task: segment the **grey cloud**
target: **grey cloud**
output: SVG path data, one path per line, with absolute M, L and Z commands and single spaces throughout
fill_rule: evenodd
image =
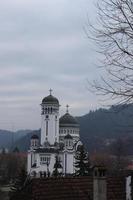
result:
M 9 124 L 11 118 L 17 129 L 18 128 L 39 128 L 40 124 L 40 109 L 39 105 L 43 97 L 48 94 L 49 87 L 54 89 L 53 94 L 59 98 L 62 106 L 61 109 L 61 113 L 65 113 L 65 104 L 68 103 L 72 106 L 71 111 L 74 115 L 78 115 L 86 113 L 86 110 L 97 106 L 97 101 L 86 89 L 86 77 L 90 78 L 95 75 L 95 68 L 92 61 L 96 59 L 96 56 L 92 50 L 84 32 L 83 27 L 86 21 L 88 12 L 93 15 L 93 0 L 37 0 L 24 0 L 20 1 L 16 0 L 6 0 L 0 2 L 0 55 L 0 110 L 2 114 L 0 118 L 0 123 L 3 128 L 7 128 L 5 124 Z

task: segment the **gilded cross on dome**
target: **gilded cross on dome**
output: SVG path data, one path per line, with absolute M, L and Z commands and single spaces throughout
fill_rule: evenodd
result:
M 67 108 L 66 111 L 68 114 L 69 110 L 69 105 L 67 103 L 66 108 Z
M 53 90 L 51 88 L 49 91 L 51 96 Z

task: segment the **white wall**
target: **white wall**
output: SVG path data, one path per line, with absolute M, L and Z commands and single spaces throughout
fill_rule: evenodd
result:
M 126 177 L 126 200 L 132 200 L 131 195 L 131 176 L 127 176 L 129 177 Z
M 28 152 L 27 159 L 27 172 L 30 173 L 31 167 L 31 154 L 32 153 Z
M 49 113 L 50 114 L 44 114 L 42 115 L 41 128 L 41 144 L 43 145 L 46 140 L 46 137 L 49 143 L 50 141 L 50 144 L 54 144 L 56 142 L 54 141 L 59 142 L 59 113 L 58 111 L 56 112 L 51 113 L 53 114 Z M 46 135 L 46 121 L 48 121 L 48 135 Z M 46 115 L 48 115 L 49 118 L 47 119 L 46 120 Z
M 28 155 L 28 165 L 27 167 L 28 173 L 33 173 L 31 172 L 36 171 L 36 173 L 43 172 L 47 172 L 47 164 L 41 164 L 40 161 L 40 155 L 50 156 L 50 163 L 48 167 L 49 170 L 51 174 L 52 174 L 52 173 L 54 169 L 55 159 L 56 155 L 55 153 L 51 154 L 45 153 L 39 154 L 38 152 L 37 154 L 32 152 L 29 152 Z M 64 151 L 66 152 L 62 152 L 58 155 L 61 159 L 61 164 L 63 168 L 63 173 L 70 174 L 74 173 L 74 152 Z M 34 164 L 35 162 L 35 160 L 37 164 L 36 167 L 37 168 L 32 168 L 31 170 L 31 163 Z M 31 158 L 32 156 L 32 160 Z M 65 168 L 66 166 L 66 170 Z
M 65 151 L 63 155 L 63 173 L 66 174 L 70 174 L 74 173 L 74 152 L 71 152 Z
M 53 169 L 54 171 L 55 158 L 56 154 L 44 154 L 43 152 L 42 156 L 43 155 L 50 156 L 50 163 L 48 167 L 47 164 L 40 164 L 40 155 L 42 154 L 36 153 L 38 154 L 34 154 L 36 155 L 34 156 L 32 154 L 29 154 L 28 155 L 28 172 L 31 172 L 32 174 L 32 171 L 36 171 L 36 173 L 42 172 L 46 171 L 44 172 L 47 172 L 48 168 L 49 170 L 52 175 Z M 31 168 L 31 164 L 30 166 L 31 159 L 31 155 L 36 158 L 37 165 L 36 168 L 32 168 L 32 170 L 30 170 Z

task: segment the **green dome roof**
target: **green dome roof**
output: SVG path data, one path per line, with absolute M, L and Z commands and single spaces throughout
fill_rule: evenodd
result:
M 50 94 L 49 96 L 45 97 L 42 101 L 43 104 L 58 104 L 59 106 L 59 102 L 58 99 Z
M 61 117 L 59 121 L 61 127 L 62 125 L 63 127 L 66 126 L 79 126 L 79 125 L 76 119 L 68 113 L 67 113 Z

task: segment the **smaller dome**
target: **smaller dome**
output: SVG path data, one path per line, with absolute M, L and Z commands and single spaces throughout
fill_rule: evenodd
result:
M 69 134 L 68 134 L 63 138 L 66 139 L 73 139 L 73 137 Z
M 59 102 L 57 98 L 50 94 L 50 95 L 44 98 L 43 97 L 42 104 L 55 104 L 59 105 Z
M 32 135 L 31 139 L 39 139 L 39 137 L 38 136 L 34 134 L 35 135 Z
M 61 127 L 66 126 L 79 126 L 79 125 L 76 119 L 68 113 L 67 113 L 61 117 L 59 121 L 60 123 L 60 125 Z

